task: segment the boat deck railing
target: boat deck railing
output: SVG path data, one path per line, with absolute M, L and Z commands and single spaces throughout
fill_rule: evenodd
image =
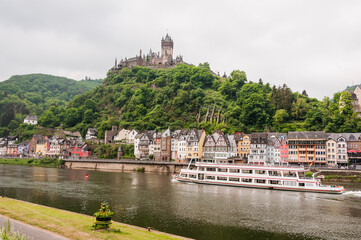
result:
M 262 164 L 246 164 L 228 163 L 222 163 L 212 162 L 214 163 L 208 162 L 197 162 L 194 164 L 199 165 L 199 164 L 204 165 L 216 165 L 214 164 L 221 165 L 238 166 L 245 166 L 262 167 L 274 167 L 291 168 L 295 168 L 304 169 L 304 167 L 302 166 L 296 166 L 284 165 L 280 165 Z

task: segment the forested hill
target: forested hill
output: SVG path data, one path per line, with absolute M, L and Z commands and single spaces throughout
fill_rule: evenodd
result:
M 73 99 L 77 95 L 85 93 L 93 89 L 102 83 L 102 80 L 86 80 L 78 81 L 66 78 L 43 74 L 30 74 L 26 75 L 19 75 L 13 76 L 9 79 L 0 83 L 0 135 L 6 134 L 9 126 L 13 128 L 23 121 L 23 118 L 28 114 L 35 114 L 39 116 L 52 105 L 60 107 L 65 107 L 66 103 Z M 14 119 L 16 122 L 10 122 Z
M 308 97 L 304 90 L 302 94 L 292 91 L 286 85 L 280 86 L 271 86 L 259 80 L 255 82 L 249 81 L 243 71 L 235 70 L 226 78 L 215 76 L 209 69 L 208 64 L 203 64 L 198 67 L 181 64 L 171 69 L 152 69 L 144 67 L 124 68 L 117 74 L 109 72 L 103 84 L 89 92 L 75 97 L 66 108 L 58 107 L 52 107 L 41 116 L 39 123 L 47 127 L 55 127 L 59 126 L 80 131 L 84 135 L 88 127 L 96 127 L 99 131 L 99 137 L 103 137 L 105 130 L 109 129 L 114 125 L 130 129 L 134 128 L 140 130 L 161 129 L 202 128 L 209 132 L 218 129 L 230 133 L 237 131 L 247 132 L 256 131 L 279 131 L 324 130 L 330 132 L 348 132 L 361 131 L 361 123 L 353 111 L 349 93 L 336 93 L 333 99 L 325 98 L 322 102 Z

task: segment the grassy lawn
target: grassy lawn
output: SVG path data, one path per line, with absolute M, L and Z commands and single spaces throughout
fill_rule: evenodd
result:
M 22 159 L 12 158 L 8 159 L 0 158 L 0 164 L 19 165 L 41 166 L 57 167 L 62 165 L 63 163 L 63 161 L 56 158 L 51 158 L 33 159 Z
M 149 232 L 142 228 L 114 222 L 111 226 L 111 230 L 107 231 L 91 231 L 93 217 L 62 210 L 47 207 L 30 203 L 7 198 L 0 198 L 0 214 L 23 222 L 32 225 L 57 233 L 71 239 L 182 239 L 175 236 L 167 235 L 163 233 L 153 231 Z

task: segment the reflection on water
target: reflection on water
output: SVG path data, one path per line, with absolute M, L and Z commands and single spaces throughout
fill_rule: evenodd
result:
M 179 183 L 171 181 L 171 176 L 163 175 L 138 173 L 102 172 L 94 171 L 0 165 L 0 194 L 19 199 L 91 215 L 99 208 L 99 203 L 104 200 L 108 201 L 116 214 L 115 220 L 135 225 L 154 228 L 163 231 L 199 239 L 305 239 L 312 238 L 335 239 L 358 239 L 361 235 L 361 184 L 344 184 L 348 192 L 341 195 L 278 191 L 218 186 Z M 87 172 L 89 176 L 89 180 L 85 182 L 84 177 Z

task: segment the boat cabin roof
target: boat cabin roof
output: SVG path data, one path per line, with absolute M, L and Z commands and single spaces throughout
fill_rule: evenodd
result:
M 195 166 L 200 167 L 208 167 L 221 168 L 240 169 L 247 169 L 264 170 L 283 171 L 294 171 L 303 172 L 305 171 L 303 167 L 297 167 L 279 166 L 275 166 L 259 165 L 239 164 L 227 164 L 207 163 L 196 163 Z

